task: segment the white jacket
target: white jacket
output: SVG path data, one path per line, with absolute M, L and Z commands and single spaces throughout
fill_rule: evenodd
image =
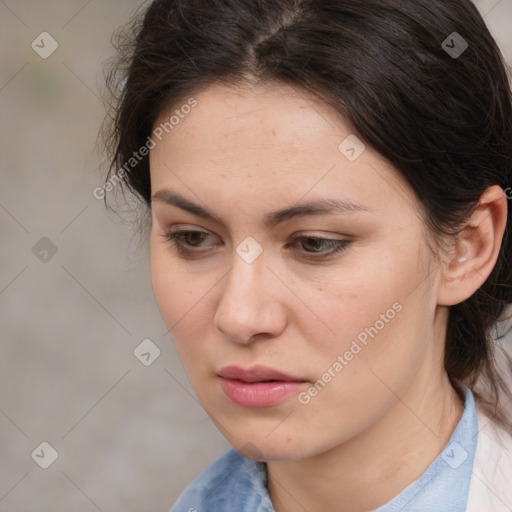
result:
M 479 430 L 473 468 L 473 473 L 471 478 L 466 512 L 512 512 L 512 436 L 496 425 L 476 403 L 478 426 Z

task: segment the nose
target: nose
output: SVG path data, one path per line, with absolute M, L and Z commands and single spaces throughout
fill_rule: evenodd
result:
M 233 266 L 226 276 L 225 285 L 214 316 L 214 325 L 228 339 L 239 344 L 248 344 L 262 337 L 267 338 L 277 337 L 286 329 L 287 317 L 283 301 L 286 297 L 284 286 L 268 267 L 265 259 L 262 255 L 250 264 L 245 261 L 237 255 L 235 255 Z

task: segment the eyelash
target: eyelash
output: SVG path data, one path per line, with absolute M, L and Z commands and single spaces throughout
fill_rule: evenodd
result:
M 313 251 L 302 251 L 294 250 L 298 252 L 311 255 L 318 254 L 321 256 L 303 256 L 307 259 L 327 259 L 345 250 L 350 243 L 350 240 L 333 239 L 311 236 L 298 236 L 293 241 L 293 243 L 302 240 L 314 240 L 319 242 L 328 244 L 334 248 L 330 251 L 317 252 Z M 186 248 L 184 244 L 180 241 L 192 234 L 200 234 L 207 235 L 209 234 L 201 231 L 182 230 L 184 231 L 168 232 L 163 235 L 167 241 L 171 242 L 174 247 L 180 255 L 185 258 L 190 258 L 195 256 L 204 251 L 197 249 Z

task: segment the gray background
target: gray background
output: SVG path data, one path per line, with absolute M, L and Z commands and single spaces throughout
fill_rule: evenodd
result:
M 113 54 L 109 39 L 114 29 L 125 22 L 141 2 L 133 0 L 50 0 L 46 1 L 0 0 L 1 65 L 0 70 L 0 149 L 1 159 L 0 198 L 0 309 L 1 313 L 0 400 L 0 512 L 60 510 L 118 512 L 168 510 L 186 483 L 229 447 L 195 400 L 152 295 L 145 241 L 134 233 L 134 226 L 105 211 L 103 202 L 93 198 L 92 190 L 102 184 L 101 157 L 94 147 L 105 110 L 98 97 L 102 87 L 102 62 Z M 512 64 L 512 0 L 479 0 L 478 5 L 508 59 Z M 45 30 L 60 44 L 56 52 L 44 60 L 30 47 L 33 40 Z M 152 365 L 144 366 L 132 352 L 147 337 L 162 351 Z M 35 461 L 49 460 L 50 452 L 39 444 L 47 441 L 59 454 L 49 469 L 42 469 Z M 50 247 L 43 237 L 50 239 L 58 251 L 43 253 Z

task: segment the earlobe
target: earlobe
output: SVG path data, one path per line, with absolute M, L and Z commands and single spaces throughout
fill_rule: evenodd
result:
M 491 273 L 496 263 L 499 254 L 507 220 L 507 200 L 503 190 L 496 185 L 485 190 L 466 225 L 459 234 L 449 258 L 442 266 L 442 276 L 439 287 L 438 300 L 438 305 L 454 305 L 467 299 L 484 283 Z

